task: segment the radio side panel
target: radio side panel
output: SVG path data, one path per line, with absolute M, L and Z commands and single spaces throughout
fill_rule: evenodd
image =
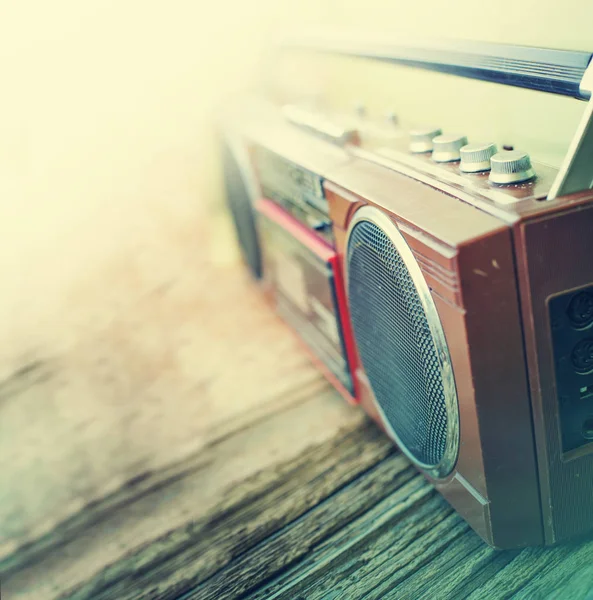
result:
M 546 543 L 555 543 L 593 529 L 593 446 L 587 424 L 593 416 L 593 203 L 589 202 L 562 213 L 552 213 L 520 223 L 515 229 L 520 288 L 534 420 L 540 479 L 542 491 Z M 570 302 L 582 293 L 588 294 L 589 302 L 581 303 L 580 313 Z M 585 369 L 578 369 L 579 361 L 584 361 Z M 574 354 L 579 347 L 584 352 Z

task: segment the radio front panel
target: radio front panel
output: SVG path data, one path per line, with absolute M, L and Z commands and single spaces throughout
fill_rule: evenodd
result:
M 353 401 L 354 389 L 350 366 L 347 308 L 341 293 L 342 286 L 340 268 L 335 251 L 319 240 L 271 201 L 262 198 L 257 205 L 265 268 L 265 279 L 275 308 L 284 321 L 291 326 L 326 370 L 329 378 L 339 390 L 349 401 Z

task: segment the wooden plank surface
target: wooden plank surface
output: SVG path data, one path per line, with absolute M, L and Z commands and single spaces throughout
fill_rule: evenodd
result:
M 210 297 L 191 313 L 193 322 L 210 319 L 201 335 L 196 359 L 217 347 L 228 359 L 227 368 L 215 370 L 213 376 L 227 381 L 211 381 L 207 397 L 197 389 L 193 401 L 214 407 L 195 428 L 203 434 L 199 446 L 145 473 L 135 474 L 110 494 L 97 496 L 69 519 L 57 522 L 53 528 L 0 563 L 3 598 L 29 600 L 68 598 L 79 600 L 178 599 L 220 600 L 236 598 L 302 600 L 341 599 L 576 598 L 593 599 L 593 541 L 583 541 L 546 549 L 500 552 L 486 546 L 383 435 L 358 409 L 347 405 L 310 365 L 289 331 L 271 315 L 257 291 L 237 265 L 212 265 L 201 277 Z M 184 390 L 193 376 L 178 371 L 170 390 Z M 243 400 L 215 411 L 230 393 Z M 183 401 L 177 399 L 184 419 Z M 21 376 L 34 377 L 34 369 Z
M 413 468 L 376 427 L 356 415 L 328 438 L 304 449 L 286 462 L 272 464 L 238 484 L 226 488 L 218 503 L 203 513 L 191 503 L 196 489 L 189 481 L 205 483 L 198 471 L 187 477 L 185 492 L 180 486 L 167 486 L 153 495 L 151 510 L 142 506 L 140 519 L 145 525 L 182 510 L 177 526 L 124 554 L 121 558 L 74 587 L 62 590 L 58 597 L 78 599 L 229 599 L 233 598 L 309 600 L 325 599 L 438 598 L 567 598 L 586 599 L 591 597 L 593 542 L 583 542 L 551 548 L 500 552 L 487 547 Z M 268 425 L 286 430 L 286 424 L 314 418 L 315 414 L 328 418 L 318 405 L 331 406 L 337 398 L 331 393 L 293 411 L 281 411 Z M 233 435 L 215 449 L 230 464 L 237 458 Z M 24 577 L 30 582 L 33 576 L 54 574 L 61 566 L 55 562 L 44 570 L 32 568 Z M 5 589 L 19 598 L 15 575 Z M 120 519 L 118 525 L 128 530 L 131 520 Z M 92 535 L 106 536 L 101 526 Z M 259 436 L 262 431 L 259 424 L 251 429 Z
M 125 279 L 128 298 L 114 309 L 107 295 L 89 322 L 81 320 L 72 331 L 53 338 L 51 351 L 15 364 L 13 371 L 0 382 L 0 572 L 16 553 L 30 552 L 44 539 L 74 527 L 80 516 L 98 512 L 174 475 L 182 461 L 194 456 L 239 421 L 246 423 L 287 400 L 294 389 L 320 379 L 293 338 L 281 329 L 232 253 L 221 251 L 229 234 L 225 227 L 196 227 L 191 238 L 180 237 L 161 253 L 161 261 L 152 263 L 150 282 L 132 284 L 136 276 L 114 263 L 95 276 L 100 282 L 81 281 L 74 297 L 79 304 L 92 303 L 88 296 L 99 294 L 100 285 L 116 287 Z M 215 262 L 208 253 L 208 236 L 215 232 L 217 241 Z
M 16 370 L 0 391 L 0 448 L 0 582 L 7 597 L 52 599 L 93 577 L 109 564 L 190 519 L 198 519 L 219 503 L 231 485 L 266 467 L 294 456 L 306 447 L 329 438 L 338 428 L 361 418 L 359 412 L 345 405 L 311 364 L 293 335 L 273 315 L 238 260 L 226 218 L 206 230 L 211 237 L 185 250 L 174 270 L 177 276 L 120 313 L 102 328 L 88 332 L 88 339 L 34 368 Z M 290 428 L 283 427 L 282 415 L 289 419 Z M 163 261 L 173 263 L 172 256 L 163 254 Z

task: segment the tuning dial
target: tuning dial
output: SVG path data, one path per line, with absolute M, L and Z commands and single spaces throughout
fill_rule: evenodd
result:
M 410 133 L 410 151 L 414 153 L 420 153 L 431 152 L 433 148 L 433 139 L 441 134 L 442 132 L 440 128 L 429 127 L 425 128 L 412 130 Z
M 461 135 L 451 134 L 446 134 L 442 135 L 439 135 L 433 139 L 433 150 L 432 157 L 435 162 L 450 162 L 460 160 L 460 149 L 468 143 L 467 137 Z
M 531 165 L 530 157 L 527 153 L 520 151 L 514 150 L 500 152 L 492 156 L 491 161 L 491 170 L 489 178 L 490 181 L 497 184 L 511 184 L 526 181 L 534 177 L 535 173 Z
M 463 146 L 460 150 L 460 170 L 467 173 L 476 173 L 491 170 L 491 165 L 490 160 L 497 151 L 497 146 L 493 143 L 487 143 L 485 144 L 470 144 Z

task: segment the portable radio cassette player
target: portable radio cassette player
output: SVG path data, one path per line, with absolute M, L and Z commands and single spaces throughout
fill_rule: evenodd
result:
M 500 548 L 554 544 L 593 531 L 593 189 L 593 131 L 590 104 L 561 169 L 539 164 L 522 150 L 501 150 L 493 144 L 472 139 L 471 131 L 454 134 L 434 126 L 405 129 L 393 119 L 367 130 L 365 121 L 247 97 L 225 112 L 222 131 L 227 196 L 245 262 L 281 317 L 295 330 L 324 374 L 347 400 L 360 405 L 487 543 Z M 391 45 L 367 53 L 359 43 L 354 50 L 339 44 L 333 50 L 588 99 L 593 85 L 590 53 L 482 46 L 447 52 L 441 47 L 418 50 Z

